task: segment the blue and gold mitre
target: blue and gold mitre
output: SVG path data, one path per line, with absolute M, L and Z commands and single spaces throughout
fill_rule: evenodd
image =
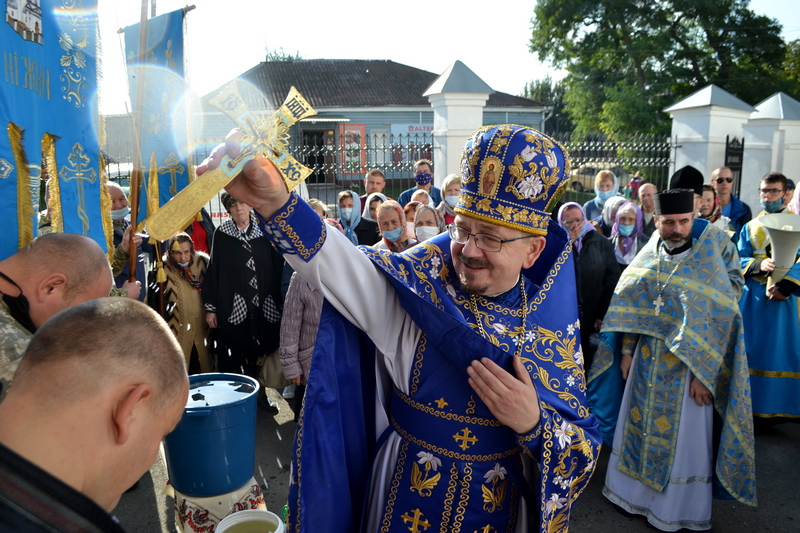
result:
M 456 213 L 540 235 L 546 234 L 552 208 L 567 187 L 570 164 L 569 155 L 561 145 L 542 133 L 522 126 L 503 124 L 482 127 L 473 134 L 466 144 L 461 161 L 462 188 L 458 203 L 454 209 Z

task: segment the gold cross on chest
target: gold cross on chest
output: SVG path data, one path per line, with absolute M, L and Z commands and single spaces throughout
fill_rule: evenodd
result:
M 408 512 L 400 516 L 405 523 L 412 522 L 408 529 L 411 533 L 420 533 L 421 530 L 418 528 L 422 527 L 423 531 L 428 529 L 430 527 L 430 523 L 426 520 L 422 520 L 422 513 L 418 508 L 411 511 L 412 515 L 410 517 Z
M 478 440 L 478 438 L 474 436 L 471 436 L 471 431 L 467 428 L 465 428 L 460 432 L 452 436 L 457 443 L 459 443 L 459 447 L 463 450 L 465 450 L 470 446 L 474 445 Z
M 210 102 L 234 120 L 242 132 L 241 150 L 237 158 L 223 157 L 218 168 L 204 173 L 200 179 L 196 179 L 148 218 L 146 225 L 149 235 L 157 240 L 166 240 L 185 228 L 195 215 L 230 181 L 241 172 L 246 162 L 256 156 L 266 157 L 272 161 L 280 172 L 289 193 L 313 172 L 299 162 L 289 153 L 289 127 L 302 119 L 317 113 L 293 86 L 281 107 L 269 116 L 263 112 L 250 110 L 235 81 L 223 88 Z M 256 98 L 248 96 L 248 101 Z

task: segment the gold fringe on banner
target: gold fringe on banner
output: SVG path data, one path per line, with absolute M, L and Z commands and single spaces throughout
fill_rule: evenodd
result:
M 20 127 L 12 122 L 8 122 L 8 135 L 17 168 L 17 207 L 18 229 L 18 249 L 21 249 L 33 240 L 33 218 L 34 213 L 30 183 L 30 175 L 28 163 L 22 143 L 23 133 Z
M 49 211 L 51 219 L 52 232 L 57 233 L 64 233 L 64 228 L 63 214 L 61 202 L 60 183 L 56 161 L 55 144 L 57 137 L 50 134 L 44 134 L 42 142 L 43 159 L 48 179 L 50 194 Z
M 102 154 L 99 155 L 100 175 L 100 209 L 102 221 L 102 225 L 107 247 L 107 257 L 111 263 L 114 250 L 114 234 L 113 223 L 111 216 L 112 201 L 106 185 L 108 180 L 105 159 Z
M 155 152 L 151 152 L 150 165 L 146 187 L 146 215 L 145 219 L 140 222 L 137 227 L 137 232 L 141 232 L 144 228 L 146 223 L 146 218 L 149 217 L 159 208 L 159 194 L 158 171 L 158 166 Z M 141 199 L 142 195 L 139 196 Z

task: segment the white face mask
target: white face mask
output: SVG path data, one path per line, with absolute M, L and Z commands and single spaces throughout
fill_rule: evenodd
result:
M 444 197 L 444 199 L 446 203 L 452 207 L 453 207 L 457 204 L 459 197 L 459 195 L 449 195 Z
M 416 228 L 416 233 L 417 239 L 421 242 L 430 239 L 434 237 L 440 233 L 437 226 L 421 226 Z
M 111 217 L 113 221 L 120 221 L 124 219 L 130 212 L 130 207 L 126 205 L 126 207 L 111 211 Z

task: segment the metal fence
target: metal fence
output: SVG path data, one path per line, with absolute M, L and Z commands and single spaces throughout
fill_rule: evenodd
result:
M 383 171 L 387 180 L 386 194 L 396 199 L 402 191 L 413 186 L 413 165 L 419 159 L 433 159 L 433 139 L 431 134 L 398 135 L 377 134 L 367 135 L 365 139 L 340 136 L 304 136 L 298 140 L 296 135 L 288 150 L 295 158 L 314 171 L 307 181 L 311 195 L 334 207 L 336 195 L 340 190 L 351 189 L 360 194 L 364 193 L 363 180 L 366 172 L 374 167 Z M 638 171 L 645 182 L 653 183 L 661 191 L 667 186 L 670 167 L 674 159 L 675 143 L 670 137 L 646 135 L 609 138 L 601 134 L 594 134 L 577 137 L 569 133 L 559 133 L 555 137 L 571 155 L 570 186 L 563 200 L 584 202 L 594 196 L 594 177 L 601 169 L 610 169 L 618 178 L 622 189 Z M 112 163 L 108 170 L 109 178 L 127 185 L 131 163 Z M 193 154 L 194 164 L 198 164 L 209 154 L 204 149 Z

